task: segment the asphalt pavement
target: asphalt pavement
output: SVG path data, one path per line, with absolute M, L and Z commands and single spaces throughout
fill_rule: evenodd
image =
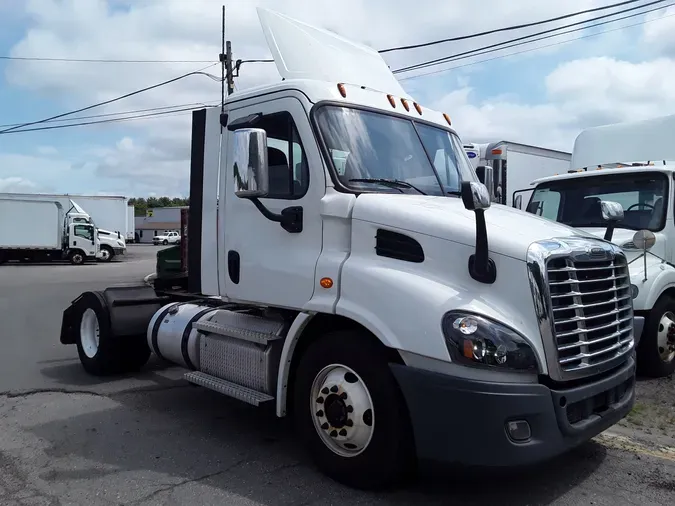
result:
M 617 427 L 572 452 L 536 468 L 497 473 L 438 469 L 399 489 L 385 493 L 364 493 L 340 486 L 316 472 L 294 440 L 288 421 L 183 382 L 181 370 L 153 360 L 140 375 L 102 380 L 87 376 L 78 364 L 76 348 L 59 344 L 61 312 L 81 292 L 119 284 L 137 283 L 154 269 L 156 246 L 130 245 L 127 257 L 118 262 L 80 266 L 60 265 L 4 265 L 0 267 L 0 336 L 3 346 L 0 356 L 0 505 L 17 505 L 186 505 L 271 506 L 294 505 L 576 505 L 675 505 L 675 447 L 670 426 L 654 427 L 634 413 L 633 422 Z M 673 393 L 660 398 L 664 411 L 675 407 L 675 386 L 671 379 L 657 384 Z M 481 434 L 473 434 L 479 445 Z

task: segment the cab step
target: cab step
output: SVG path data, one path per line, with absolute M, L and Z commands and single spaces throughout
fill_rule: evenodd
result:
M 204 387 L 230 397 L 247 403 L 255 406 L 259 406 L 269 402 L 274 401 L 274 397 L 269 395 L 234 383 L 202 372 L 189 372 L 184 375 L 185 380 L 196 385 Z

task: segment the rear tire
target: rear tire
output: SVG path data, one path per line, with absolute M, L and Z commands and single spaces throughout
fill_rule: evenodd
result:
M 79 359 L 86 372 L 96 376 L 105 376 L 137 371 L 147 363 L 150 355 L 150 350 L 146 341 L 145 335 L 138 336 L 112 337 L 108 311 L 101 297 L 93 292 L 86 292 L 75 306 L 73 322 Z
M 637 351 L 637 373 L 643 376 L 657 378 L 668 376 L 675 372 L 675 298 L 663 293 L 649 313 Z M 671 328 L 669 336 L 669 327 Z
M 354 488 L 375 490 L 390 486 L 406 477 L 415 462 L 412 431 L 404 399 L 388 366 L 388 362 L 379 345 L 371 341 L 372 337 L 362 330 L 331 332 L 310 345 L 300 360 L 295 376 L 293 409 L 296 430 L 319 469 L 334 480 Z

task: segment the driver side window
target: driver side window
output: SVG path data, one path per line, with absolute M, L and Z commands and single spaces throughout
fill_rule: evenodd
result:
M 307 159 L 296 126 L 290 113 L 286 112 L 264 115 L 254 127 L 264 129 L 268 136 L 269 193 L 266 198 L 292 200 L 301 198 L 306 194 L 309 184 L 309 173 Z
M 74 228 L 74 235 L 78 237 L 81 237 L 88 240 L 93 240 L 93 234 L 91 226 L 77 225 Z

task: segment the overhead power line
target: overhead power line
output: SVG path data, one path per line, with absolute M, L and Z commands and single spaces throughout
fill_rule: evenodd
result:
M 474 55 L 482 51 L 524 40 L 531 39 L 535 37 L 559 31 L 564 29 L 582 25 L 622 14 L 665 2 L 666 0 L 655 0 L 642 5 L 621 10 L 611 14 L 607 14 L 586 20 L 573 23 L 523 36 L 515 38 L 456 54 L 423 62 L 394 70 L 393 74 L 417 70 L 433 66 L 448 62 L 461 56 Z M 638 16 L 652 11 L 645 11 L 634 14 Z M 609 21 L 615 22 L 625 18 Z M 584 26 L 582 29 L 588 28 L 593 26 Z M 662 6 L 652 10 L 657 10 L 664 7 Z
M 405 81 L 433 75 L 437 75 L 443 73 L 453 70 L 513 56 L 560 45 L 588 38 L 600 36 L 605 34 L 622 30 L 629 28 L 638 26 L 675 16 L 674 13 L 651 20 L 644 20 L 640 22 L 627 25 L 595 33 L 541 46 L 530 48 L 515 52 L 454 66 L 401 78 L 398 78 L 399 81 Z M 486 51 L 485 53 L 481 53 L 473 56 L 478 56 L 493 51 Z M 462 61 L 465 57 L 456 59 Z
M 51 125 L 32 128 L 28 128 L 19 130 L 8 131 L 7 134 L 14 134 L 39 131 L 59 129 L 84 126 L 88 126 L 100 124 L 114 123 L 119 122 L 162 117 L 177 116 L 183 115 L 194 110 L 194 107 L 187 107 L 185 108 L 158 112 L 154 112 L 143 114 L 132 115 L 124 117 L 73 123 L 58 125 Z M 217 103 L 212 104 L 203 104 L 207 107 L 211 107 L 217 105 Z
M 640 0 L 629 0 L 605 6 L 579 11 L 556 17 L 529 23 L 504 27 L 487 31 L 449 38 L 423 43 L 394 47 L 381 50 L 378 52 L 383 53 L 421 48 L 448 42 L 453 42 L 465 40 L 502 32 L 517 30 L 549 23 L 582 15 L 635 3 Z
M 196 108 L 205 106 L 205 102 L 192 102 L 194 103 L 189 103 L 166 106 L 148 108 L 115 112 L 99 114 L 56 119 L 45 122 L 50 124 L 55 123 L 73 122 L 83 120 L 102 118 L 124 115 L 129 114 L 134 114 L 148 112 L 162 111 L 173 112 L 166 110 L 179 108 L 192 107 Z M 23 123 L 12 123 L 10 124 L 4 124 L 0 125 L 0 128 L 12 127 L 21 125 Z
M 37 57 L 0 56 L 0 60 L 21 61 L 63 62 L 86 63 L 161 63 L 214 63 L 214 59 L 208 60 L 154 60 L 150 59 L 146 60 L 130 59 L 79 58 Z
M 4 129 L 0 130 L 0 134 L 4 134 L 14 130 L 37 124 L 48 122 L 53 120 L 78 113 L 115 102 L 142 93 L 167 85 L 193 75 L 204 75 L 220 82 L 220 78 L 202 71 L 217 64 L 215 63 L 199 70 L 187 73 L 182 75 L 135 91 L 101 102 L 78 109 L 39 120 L 25 123 Z

